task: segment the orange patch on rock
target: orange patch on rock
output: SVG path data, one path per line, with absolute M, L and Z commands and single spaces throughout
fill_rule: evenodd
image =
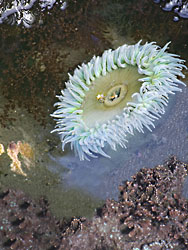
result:
M 0 155 L 1 155 L 5 152 L 3 144 L 0 144 Z
M 12 162 L 10 166 L 12 171 L 22 175 L 27 176 L 27 174 L 23 171 L 21 166 L 21 162 L 18 157 L 19 153 L 23 160 L 23 161 L 27 168 L 29 169 L 32 163 L 31 161 L 34 159 L 34 153 L 31 147 L 28 143 L 23 143 L 20 141 L 16 142 L 18 143 L 12 142 L 10 143 L 7 149 L 7 153 L 10 158 L 11 158 Z

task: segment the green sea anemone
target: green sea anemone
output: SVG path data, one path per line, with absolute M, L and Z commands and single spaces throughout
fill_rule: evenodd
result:
M 65 144 L 70 143 L 75 152 L 79 156 L 80 160 L 89 159 L 87 156 L 95 157 L 99 154 L 107 157 L 111 157 L 103 151 L 105 144 L 109 144 L 112 149 L 116 150 L 116 146 L 126 147 L 127 140 L 126 138 L 127 134 L 133 134 L 135 129 L 143 133 L 146 126 L 151 132 L 151 127 L 154 127 L 153 121 L 159 118 L 165 111 L 168 101 L 168 95 L 181 90 L 178 85 L 184 83 L 177 78 L 183 77 L 182 68 L 187 68 L 183 64 L 184 60 L 179 59 L 177 55 L 165 52 L 169 44 L 168 42 L 162 49 L 153 42 L 142 45 L 140 40 L 136 45 L 125 45 L 121 46 L 115 50 L 105 50 L 101 57 L 95 55 L 89 63 L 80 65 L 75 70 L 73 76 L 69 75 L 69 80 L 66 84 L 66 89 L 61 91 L 62 95 L 58 96 L 59 100 L 55 105 L 59 107 L 52 115 L 57 121 L 56 127 L 53 131 L 60 133 L 63 151 Z

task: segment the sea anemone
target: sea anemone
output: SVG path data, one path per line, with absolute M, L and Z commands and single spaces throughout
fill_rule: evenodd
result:
M 65 83 L 66 87 L 58 97 L 59 101 L 54 105 L 59 107 L 52 115 L 56 120 L 56 127 L 52 132 L 57 132 L 61 135 L 62 151 L 68 142 L 82 161 L 85 159 L 89 160 L 88 156 L 95 157 L 99 154 L 106 157 L 110 157 L 103 149 L 105 144 L 109 144 L 114 151 L 119 144 L 122 147 L 126 147 L 128 133 L 133 135 L 135 129 L 143 133 L 146 126 L 151 132 L 151 127 L 155 127 L 153 122 L 164 114 L 168 101 L 168 95 L 181 90 L 178 84 L 185 84 L 177 78 L 183 77 L 182 68 L 186 68 L 184 61 L 174 54 L 167 53 L 166 50 L 170 42 L 161 48 L 153 42 L 142 45 L 140 40 L 136 45 L 123 45 L 114 50 L 109 49 L 104 52 L 101 57 L 95 55 L 88 64 L 83 64 L 75 69 L 73 76 L 69 74 L 69 81 Z

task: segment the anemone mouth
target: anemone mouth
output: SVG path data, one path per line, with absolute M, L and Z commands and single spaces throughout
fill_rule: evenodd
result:
M 66 84 L 66 88 L 59 97 L 59 101 L 55 104 L 59 108 L 51 115 L 56 118 L 57 123 L 56 127 L 52 132 L 56 131 L 60 134 L 63 151 L 65 145 L 69 143 L 81 160 L 90 159 L 86 156 L 97 157 L 98 154 L 109 157 L 103 150 L 105 144 L 109 144 L 115 151 L 117 144 L 125 148 L 127 142 L 126 138 L 127 134 L 133 134 L 135 129 L 142 133 L 144 127 L 148 128 L 151 132 L 151 127 L 154 127 L 154 120 L 159 118 L 165 111 L 168 101 L 168 95 L 181 90 L 178 85 L 184 83 L 177 78 L 184 77 L 182 71 L 184 60 L 179 59 L 177 55 L 166 52 L 169 42 L 162 49 L 153 42 L 142 45 L 140 40 L 136 45 L 125 45 L 121 46 L 114 51 L 110 50 L 104 51 L 101 57 L 93 57 L 89 63 L 83 64 L 76 69 L 73 76 L 69 75 L 69 80 Z
M 140 88 L 142 84 L 139 80 L 142 75 L 138 73 L 137 67 L 131 65 L 124 68 L 115 70 L 111 72 L 106 75 L 96 79 L 93 81 L 89 91 L 85 95 L 84 100 L 81 107 L 83 111 L 82 118 L 86 125 L 90 128 L 94 127 L 96 125 L 96 121 L 100 125 L 114 119 L 117 115 L 121 115 L 122 111 L 126 107 L 128 102 L 132 101 L 132 95 L 137 92 L 139 92 Z
M 110 88 L 106 95 L 106 97 L 103 93 L 104 99 L 104 105 L 107 107 L 113 107 L 115 106 L 124 100 L 127 93 L 128 89 L 127 85 L 122 83 L 123 84 L 117 85 L 113 86 L 115 87 Z

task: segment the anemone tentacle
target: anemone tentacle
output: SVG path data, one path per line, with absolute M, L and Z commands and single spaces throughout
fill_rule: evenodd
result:
M 134 134 L 134 131 L 144 132 L 144 127 L 150 130 L 154 125 L 154 121 L 160 118 L 165 112 L 165 108 L 168 104 L 169 95 L 181 90 L 180 84 L 185 85 L 178 77 L 185 78 L 182 69 L 186 67 L 183 60 L 177 55 L 166 52 L 170 41 L 162 49 L 154 42 L 146 43 L 142 46 L 140 41 L 134 45 L 124 45 L 114 50 L 109 49 L 104 52 L 101 57 L 95 55 L 89 63 L 80 65 L 75 70 L 73 76 L 69 74 L 69 80 L 66 84 L 66 88 L 56 97 L 60 100 L 54 105 L 58 107 L 52 115 L 56 121 L 56 128 L 51 132 L 58 132 L 61 138 L 63 151 L 66 144 L 70 143 L 72 148 L 81 160 L 90 159 L 87 157 L 97 157 L 98 154 L 107 157 L 111 157 L 103 151 L 105 144 L 109 144 L 112 149 L 116 150 L 117 145 L 126 148 L 127 138 L 127 134 Z M 136 91 L 130 95 L 133 84 Z M 126 92 L 121 95 L 120 101 L 114 102 L 119 98 L 122 91 Z M 90 116 L 90 109 L 96 120 Z M 128 90 L 124 90 L 122 86 L 126 86 Z M 90 103 L 89 107 L 86 103 Z

